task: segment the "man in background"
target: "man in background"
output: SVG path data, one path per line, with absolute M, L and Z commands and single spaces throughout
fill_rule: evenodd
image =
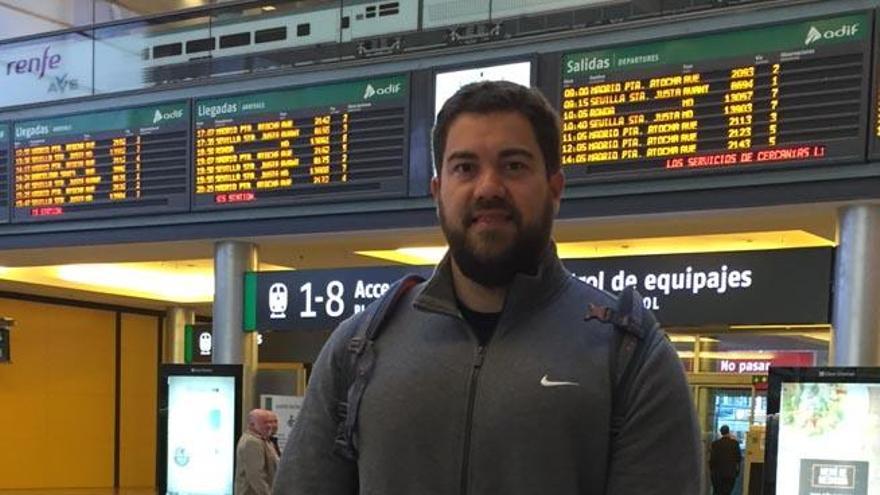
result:
M 732 491 L 739 473 L 742 459 L 741 449 L 737 440 L 733 438 L 727 425 L 723 425 L 720 429 L 721 437 L 711 444 L 710 457 L 709 459 L 711 478 L 713 489 L 715 495 L 730 495 Z
M 271 410 L 267 410 L 271 417 L 274 425 L 273 429 L 270 433 L 269 440 L 273 447 L 276 453 L 280 457 L 281 453 L 278 441 L 278 435 L 277 437 L 278 427 L 278 416 L 275 412 Z
M 279 459 L 276 449 L 271 442 L 271 437 L 277 429 L 277 416 L 270 411 L 262 409 L 253 409 L 248 415 L 248 427 L 239 440 L 236 450 L 236 467 L 234 483 L 234 495 L 270 495 Z

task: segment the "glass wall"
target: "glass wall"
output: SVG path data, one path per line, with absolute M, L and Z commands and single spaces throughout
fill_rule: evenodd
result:
M 399 37 L 421 30 L 430 34 L 407 40 L 407 49 L 429 49 L 466 42 L 489 25 L 508 38 L 602 25 L 651 16 L 660 16 L 707 8 L 705 0 L 678 0 L 659 4 L 652 0 L 529 0 L 464 3 L 460 0 L 287 0 L 242 1 L 198 0 L 9 0 L 0 4 L 0 85 L 14 90 L 0 92 L 0 108 L 86 95 L 143 89 L 177 82 L 399 53 L 404 49 Z M 711 4 L 717 7 L 769 0 L 740 0 Z

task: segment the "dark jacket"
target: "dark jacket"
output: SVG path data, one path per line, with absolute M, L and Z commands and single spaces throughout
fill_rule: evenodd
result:
M 339 405 L 346 393 L 347 345 L 355 330 L 358 314 L 341 324 L 324 347 L 314 367 L 304 405 L 282 459 L 274 490 L 275 495 L 455 495 L 597 494 L 630 495 L 698 495 L 700 487 L 701 451 L 692 401 L 679 357 L 660 330 L 651 334 L 637 367 L 632 385 L 623 400 L 625 421 L 621 434 L 611 443 L 611 357 L 614 328 L 609 324 L 584 318 L 588 303 L 614 305 L 613 297 L 572 277 L 552 251 L 545 256 L 537 276 L 518 276 L 509 290 L 494 336 L 483 349 L 460 314 L 452 288 L 450 262 L 444 259 L 428 282 L 416 286 L 403 300 L 376 342 L 376 365 L 361 404 L 358 435 L 360 452 L 357 463 L 333 453 Z
M 711 473 L 715 476 L 726 478 L 734 478 L 739 474 L 740 464 L 742 460 L 741 450 L 738 441 L 728 436 L 724 436 L 712 442 L 711 446 L 709 463 Z

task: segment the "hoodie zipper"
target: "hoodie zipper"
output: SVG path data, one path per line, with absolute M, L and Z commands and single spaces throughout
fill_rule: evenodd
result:
M 476 392 L 476 386 L 485 355 L 485 345 L 479 345 L 476 350 L 470 377 L 468 402 L 467 411 L 467 419 L 464 432 L 464 448 L 462 460 L 461 481 L 461 495 L 467 495 L 469 476 L 468 477 L 471 437 L 471 432 L 472 428 L 474 407 Z

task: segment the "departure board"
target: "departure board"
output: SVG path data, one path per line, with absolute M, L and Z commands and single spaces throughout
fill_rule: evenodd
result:
M 9 126 L 0 123 L 0 221 L 5 222 L 9 220 L 8 196 L 9 192 L 8 172 L 9 168 L 9 160 L 10 154 L 9 150 L 10 130 Z
M 287 204 L 304 201 L 332 201 L 373 196 L 401 195 L 405 193 L 409 90 L 406 76 L 391 76 L 372 79 L 197 101 L 193 208 L 220 208 Z
M 867 13 L 596 51 L 567 54 L 562 57 L 561 114 L 563 121 L 562 160 L 566 175 L 572 179 L 669 176 L 684 170 L 740 170 L 759 168 L 790 168 L 826 162 L 864 161 L 866 113 L 862 102 L 867 101 L 867 77 L 871 23 Z
M 178 102 L 124 110 L 100 112 L 16 123 L 14 129 L 13 222 L 57 219 L 103 217 L 187 210 L 189 197 L 187 175 L 189 132 L 189 112 L 187 102 Z
M 869 132 L 871 137 L 870 142 L 870 157 L 875 160 L 880 159 L 880 23 L 875 23 L 874 46 L 873 78 L 872 123 L 872 127 Z

